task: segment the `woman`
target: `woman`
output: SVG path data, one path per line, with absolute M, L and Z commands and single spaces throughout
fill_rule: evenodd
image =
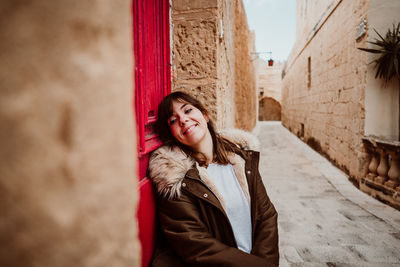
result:
M 163 99 L 159 106 L 156 130 L 164 145 L 152 153 L 149 165 L 149 172 L 158 193 L 158 214 L 161 230 L 167 242 L 167 248 L 157 251 L 153 260 L 153 266 L 177 266 L 178 262 L 185 266 L 277 266 L 279 261 L 277 221 L 277 213 L 267 195 L 258 170 L 259 152 L 254 151 L 257 140 L 248 133 L 238 130 L 232 130 L 217 134 L 207 111 L 199 101 L 184 92 L 174 92 Z

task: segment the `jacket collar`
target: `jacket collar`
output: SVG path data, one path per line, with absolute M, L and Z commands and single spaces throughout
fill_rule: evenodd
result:
M 207 172 L 207 169 L 199 166 L 197 162 L 192 158 L 185 155 L 183 151 L 177 147 L 162 146 L 152 153 L 149 163 L 149 175 L 156 187 L 158 194 L 170 198 L 179 197 L 181 193 L 181 184 L 187 172 L 195 167 L 197 168 L 199 178 L 210 188 L 220 201 L 223 207 L 225 206 L 222 196 L 218 193 Z M 228 129 L 220 132 L 219 134 L 237 145 L 244 150 L 258 150 L 259 144 L 257 138 L 253 135 L 247 132 L 236 129 Z M 248 201 L 250 201 L 247 184 L 244 171 L 245 160 L 237 155 L 232 153 L 230 156 L 230 161 L 234 167 L 235 173 Z

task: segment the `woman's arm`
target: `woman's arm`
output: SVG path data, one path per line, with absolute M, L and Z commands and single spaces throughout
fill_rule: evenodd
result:
M 246 253 L 236 248 L 228 246 L 211 236 L 201 218 L 197 207 L 189 196 L 182 194 L 180 198 L 171 200 L 167 199 L 162 199 L 159 204 L 159 217 L 162 230 L 169 243 L 172 247 L 176 254 L 180 256 L 183 261 L 194 266 L 198 265 L 205 266 L 269 266 L 268 262 L 264 259 L 260 257 Z
M 275 209 L 268 196 L 260 175 L 257 165 L 256 181 L 255 182 L 256 201 L 257 217 L 255 222 L 256 226 L 255 233 L 255 239 L 253 242 L 252 254 L 256 255 L 269 260 L 269 262 L 279 265 L 278 231 L 277 224 L 277 219 L 278 215 Z

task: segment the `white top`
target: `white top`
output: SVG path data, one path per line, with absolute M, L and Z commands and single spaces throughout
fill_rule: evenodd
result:
M 250 254 L 252 247 L 252 231 L 251 216 L 249 204 L 237 179 L 231 164 L 226 165 L 216 164 L 209 164 L 207 170 L 219 193 L 221 194 L 225 201 L 227 215 L 232 227 L 235 239 L 239 249 Z

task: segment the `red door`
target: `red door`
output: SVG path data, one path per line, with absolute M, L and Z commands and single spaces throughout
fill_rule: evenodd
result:
M 154 232 L 155 210 L 154 196 L 151 182 L 146 176 L 149 158 L 149 153 L 161 145 L 153 130 L 153 125 L 157 118 L 157 107 L 162 98 L 170 92 L 170 53 L 169 30 L 169 0 L 133 0 L 133 19 L 134 41 L 135 69 L 135 102 L 137 123 L 138 139 L 139 171 L 139 196 L 138 217 L 139 237 L 142 248 L 142 266 L 148 266 L 154 249 Z

